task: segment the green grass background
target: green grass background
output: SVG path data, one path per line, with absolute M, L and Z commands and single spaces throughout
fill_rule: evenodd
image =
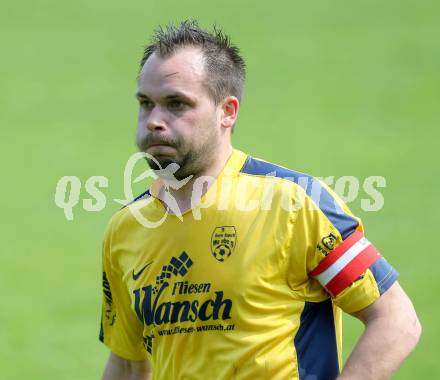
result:
M 440 372 L 439 353 L 438 258 L 439 134 L 440 64 L 440 4 L 436 1 L 275 1 L 128 1 L 3 1 L 0 6 L 0 85 L 1 165 L 0 374 L 1 379 L 99 379 L 108 352 L 97 340 L 100 315 L 100 247 L 103 230 L 112 213 L 119 208 L 111 199 L 123 197 L 123 169 L 128 156 L 136 151 L 134 141 L 137 107 L 134 96 L 136 71 L 143 46 L 156 25 L 194 16 L 204 26 L 221 25 L 241 48 L 248 65 L 246 93 L 234 138 L 235 146 L 254 155 L 318 176 L 354 175 L 362 179 L 373 174 L 386 177 L 385 207 L 378 212 L 362 212 L 359 198 L 350 206 L 365 222 L 369 237 L 401 273 L 400 281 L 414 301 L 424 328 L 421 344 L 394 378 L 399 379 L 437 379 Z M 92 175 L 108 176 L 107 207 L 99 213 L 84 212 L 79 204 L 74 210 L 74 220 L 69 223 L 54 202 L 55 185 L 61 176 L 76 175 L 84 182 Z M 347 317 L 344 355 L 350 350 L 361 330 L 359 323 Z

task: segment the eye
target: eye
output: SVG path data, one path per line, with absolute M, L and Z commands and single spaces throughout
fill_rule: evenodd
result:
M 149 100 L 140 100 L 139 103 L 142 108 L 148 109 L 152 109 L 154 106 L 153 102 L 152 102 Z
M 175 111 L 182 110 L 186 105 L 186 104 L 180 100 L 173 100 L 168 103 L 168 107 L 173 110 L 177 110 Z

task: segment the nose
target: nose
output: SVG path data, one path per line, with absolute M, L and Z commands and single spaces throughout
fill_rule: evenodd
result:
M 166 125 L 165 116 L 163 112 L 160 108 L 162 107 L 156 106 L 152 108 L 152 109 L 146 117 L 146 125 L 147 129 L 153 132 L 154 131 L 163 131 L 166 129 Z

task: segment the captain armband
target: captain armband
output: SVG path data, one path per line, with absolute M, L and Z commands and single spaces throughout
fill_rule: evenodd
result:
M 382 257 L 377 250 L 365 237 L 361 231 L 356 231 L 329 253 L 309 275 L 317 280 L 328 292 L 334 298 L 354 282 L 360 276 L 373 264 Z

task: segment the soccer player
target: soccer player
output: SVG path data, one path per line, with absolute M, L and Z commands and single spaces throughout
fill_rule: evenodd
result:
M 145 152 L 150 166 L 159 176 L 150 189 L 114 215 L 106 231 L 103 244 L 103 309 L 100 339 L 111 351 L 103 376 L 103 380 L 253 379 L 349 380 L 388 379 L 417 344 L 421 328 L 412 304 L 396 280 L 398 274 L 365 236 L 362 223 L 325 184 L 314 178 L 250 156 L 231 147 L 231 134 L 236 122 L 245 78 L 245 65 L 239 51 L 221 31 L 205 32 L 192 20 L 158 30 L 141 60 L 137 97 L 139 104 L 137 143 L 140 151 Z M 341 310 L 363 321 L 365 329 L 343 369 L 341 363 Z M 145 219 L 156 223 L 154 228 L 144 226 Z

